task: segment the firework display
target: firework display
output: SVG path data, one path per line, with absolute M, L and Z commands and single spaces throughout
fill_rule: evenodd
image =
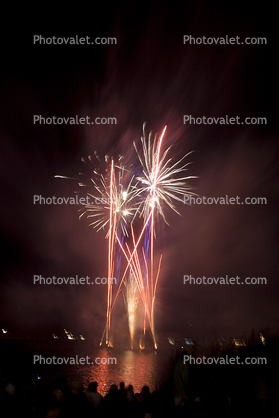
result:
M 165 126 L 160 136 L 150 134 L 146 137 L 144 123 L 140 149 L 134 141 L 134 147 L 138 160 L 132 164 L 124 166 L 122 156 L 115 160 L 106 156 L 105 160 L 106 166 L 105 172 L 101 173 L 94 167 L 91 171 L 89 182 L 76 178 L 80 187 L 85 187 L 90 201 L 81 209 L 79 218 L 87 217 L 91 224 L 97 231 L 104 230 L 108 242 L 107 265 L 107 275 L 108 279 L 107 292 L 106 323 L 100 344 L 104 343 L 109 347 L 113 346 L 112 333 L 112 312 L 119 294 L 123 292 L 124 300 L 127 314 L 131 349 L 136 345 L 141 349 L 145 349 L 145 337 L 147 329 L 151 333 L 155 350 L 157 346 L 155 333 L 154 314 L 156 294 L 162 259 L 162 254 L 155 263 L 154 250 L 155 242 L 155 214 L 160 215 L 166 224 L 165 208 L 169 208 L 179 214 L 174 202 L 185 202 L 185 196 L 194 194 L 186 181 L 196 176 L 186 176 L 185 172 L 189 164 L 184 162 L 189 153 L 175 163 L 168 157 L 170 148 L 163 150 L 163 140 L 167 127 Z M 136 328 L 140 328 L 141 332 L 139 341 L 135 342 L 135 336 Z M 92 157 L 88 156 L 88 160 L 82 159 L 85 163 L 92 164 Z M 116 277 L 116 285 L 111 279 Z M 95 157 L 100 160 L 96 152 Z

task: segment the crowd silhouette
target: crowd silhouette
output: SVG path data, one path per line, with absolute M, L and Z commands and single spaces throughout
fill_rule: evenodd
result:
M 135 393 L 132 384 L 125 386 L 124 381 L 118 385 L 112 384 L 106 395 L 102 396 L 98 391 L 98 385 L 97 381 L 91 382 L 86 389 L 80 382 L 69 384 L 66 377 L 58 378 L 52 382 L 48 382 L 31 378 L 16 383 L 11 380 L 2 378 L 0 390 L 0 401 L 1 409 L 0 416 L 4 418 L 13 418 L 23 416 L 31 418 L 104 418 L 112 417 L 131 418 L 191 417 L 195 418 L 213 416 L 217 418 L 226 417 L 236 417 L 259 416 L 263 414 L 265 409 L 261 407 L 256 397 L 245 403 L 245 392 L 243 404 L 241 399 L 237 401 L 236 408 L 232 409 L 232 400 L 229 394 L 222 390 L 217 393 L 209 386 L 206 394 L 192 393 L 185 388 L 185 392 L 174 390 L 178 379 L 176 375 L 172 389 L 162 390 L 157 390 L 151 393 L 148 386 L 143 386 L 139 393 Z
M 98 391 L 98 383 L 95 381 L 90 383 L 85 390 L 82 384 L 77 382 L 68 385 L 66 377 L 61 377 L 50 383 L 32 378 L 27 380 L 23 383 L 17 385 L 6 379 L 2 379 L 1 384 L 1 408 L 2 412 L 0 415 L 6 418 L 11 417 L 27 416 L 31 418 L 54 418 L 58 417 L 70 418 L 79 417 L 83 418 L 96 417 L 150 417 L 154 415 L 154 396 L 151 394 L 148 386 L 143 386 L 141 393 L 134 393 L 133 385 L 125 386 L 124 382 L 120 382 L 119 389 L 116 384 L 112 384 L 107 394 L 103 397 Z
M 184 364 L 183 358 L 188 352 L 182 351 L 165 367 L 166 378 L 162 380 L 155 391 L 151 392 L 148 386 L 143 386 L 140 392 L 136 393 L 132 384 L 125 385 L 123 381 L 118 385 L 112 383 L 106 395 L 102 395 L 98 390 L 98 381 L 92 381 L 86 388 L 79 381 L 69 382 L 66 377 L 59 377 L 52 381 L 46 381 L 28 373 L 20 373 L 19 370 L 4 375 L 2 369 L 0 375 L 0 418 L 17 418 L 24 416 L 31 418 L 109 418 L 113 417 L 130 418 L 147 418 L 180 417 L 195 418 L 212 416 L 216 418 L 235 417 L 240 418 L 264 416 L 279 416 L 278 389 L 278 380 L 273 367 L 261 366 L 254 367 L 236 366 L 202 366 Z M 275 360 L 269 364 L 277 364 Z M 272 348 L 271 353 L 276 353 Z

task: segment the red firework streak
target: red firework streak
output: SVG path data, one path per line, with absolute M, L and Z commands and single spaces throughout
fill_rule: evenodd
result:
M 109 226 L 108 249 L 108 278 L 112 278 L 114 274 L 114 241 L 117 241 L 127 261 L 127 264 L 118 287 L 114 300 L 112 302 L 112 281 L 108 280 L 107 299 L 106 325 L 100 345 L 102 344 L 104 334 L 106 334 L 106 346 L 113 346 L 110 338 L 111 318 L 112 310 L 119 294 L 124 280 L 128 270 L 130 268 L 138 288 L 139 293 L 144 310 L 144 335 L 146 327 L 146 317 L 148 319 L 155 349 L 157 348 L 154 325 L 154 307 L 156 291 L 162 259 L 161 255 L 155 280 L 154 279 L 154 212 L 156 204 L 156 191 L 158 180 L 160 153 L 163 139 L 167 126 L 165 126 L 160 137 L 157 149 L 156 162 L 154 174 L 154 179 L 152 187 L 152 202 L 150 211 L 137 240 L 135 238 L 133 229 L 131 224 L 131 230 L 133 241 L 133 250 L 130 249 L 126 242 L 126 251 L 121 242 L 116 231 L 116 213 L 113 212 L 113 200 L 114 160 L 111 161 L 110 182 L 110 207 Z M 148 264 L 143 250 L 144 262 L 147 274 L 145 288 L 143 282 L 143 275 L 138 254 L 138 248 L 145 231 L 151 220 L 150 236 L 151 234 L 150 253 L 150 277 L 148 273 Z M 132 335 L 131 337 L 131 347 L 133 347 Z M 141 342 L 140 348 L 145 348 Z

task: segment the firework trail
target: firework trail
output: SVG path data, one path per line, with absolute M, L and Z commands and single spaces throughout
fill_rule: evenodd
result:
M 185 159 L 190 153 L 174 163 L 168 156 L 170 147 L 162 153 L 162 144 L 166 129 L 166 125 L 159 137 L 153 137 L 152 132 L 146 137 L 144 124 L 140 150 L 134 145 L 138 161 L 127 169 L 123 164 L 121 155 L 116 163 L 106 155 L 106 165 L 105 176 L 93 167 L 89 184 L 84 179 L 73 179 L 78 181 L 78 185 L 87 189 L 87 194 L 92 201 L 81 208 L 79 218 L 86 217 L 90 220 L 90 224 L 98 231 L 102 229 L 108 229 L 106 235 L 108 242 L 108 278 L 117 277 L 117 287 L 108 279 L 107 297 L 106 324 L 100 344 L 101 345 L 105 336 L 106 345 L 112 346 L 111 335 L 111 322 L 112 310 L 124 283 L 124 299 L 127 311 L 131 345 L 133 347 L 139 305 L 143 307 L 143 334 L 140 340 L 139 348 L 144 348 L 144 339 L 147 326 L 150 330 L 155 348 L 157 348 L 154 320 L 154 306 L 162 259 L 162 254 L 155 270 L 154 263 L 155 213 L 160 215 L 167 224 L 164 208 L 168 207 L 179 214 L 173 201 L 184 202 L 184 195 L 194 195 L 186 181 L 196 176 L 185 176 L 185 172 L 189 163 L 185 163 Z M 143 225 L 136 239 L 133 224 L 135 219 L 143 218 Z M 91 165 L 92 157 L 88 156 L 88 160 L 82 159 L 84 163 Z M 123 268 L 123 259 L 127 266 Z M 124 268 L 122 276 L 120 271 Z
M 138 309 L 140 305 L 140 301 L 139 297 L 138 286 L 134 276 L 131 269 L 130 270 L 129 275 L 127 280 L 125 280 L 124 284 L 126 288 L 126 293 L 123 294 L 126 307 L 128 315 L 128 322 L 130 337 L 130 345 L 133 350 L 134 344 L 134 339 L 136 322 L 137 314 Z
M 108 240 L 108 269 L 107 278 L 119 277 L 122 256 L 122 252 L 115 245 L 117 240 L 123 243 L 124 237 L 128 237 L 128 231 L 138 210 L 134 198 L 137 189 L 136 187 L 137 183 L 129 171 L 125 169 L 122 163 L 122 157 L 120 156 L 116 166 L 113 160 L 106 156 L 106 166 L 105 175 L 99 172 L 92 164 L 92 156 L 88 156 L 88 159 L 82 158 L 82 161 L 90 168 L 91 174 L 89 182 L 83 173 L 80 173 L 81 178 L 77 179 L 71 178 L 64 176 L 54 176 L 77 181 L 78 186 L 84 188 L 88 197 L 87 202 L 80 211 L 79 219 L 86 216 L 90 221 L 89 226 L 93 226 L 97 231 L 108 229 L 106 236 Z M 102 340 L 103 342 L 104 335 L 107 346 L 113 346 L 110 337 L 112 304 L 113 298 L 113 286 L 112 281 L 108 280 L 107 297 L 106 324 Z M 99 159 L 96 153 L 95 154 L 98 160 Z

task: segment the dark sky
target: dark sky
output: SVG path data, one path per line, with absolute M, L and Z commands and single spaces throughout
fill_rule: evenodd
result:
M 1 240 L 0 327 L 39 335 L 68 328 L 75 332 L 100 338 L 105 324 L 106 287 L 48 286 L 33 286 L 33 275 L 106 277 L 106 256 L 107 242 L 102 231 L 96 233 L 85 220 L 78 221 L 77 206 L 33 205 L 33 195 L 52 196 L 73 196 L 76 189 L 74 182 L 53 178 L 57 174 L 75 177 L 84 168 L 80 159 L 97 150 L 100 156 L 124 154 L 131 159 L 134 140 L 139 142 L 143 123 L 147 121 L 147 130 L 159 131 L 168 124 L 164 147 L 173 144 L 172 156 L 177 160 L 192 149 L 188 174 L 199 177 L 188 182 L 201 197 L 266 197 L 267 205 L 177 205 L 181 217 L 166 209 L 169 226 L 157 219 L 156 255 L 163 254 L 162 270 L 159 282 L 155 314 L 156 329 L 160 336 L 179 335 L 198 337 L 212 337 L 220 335 L 239 336 L 253 328 L 269 327 L 278 332 L 278 143 L 277 100 L 276 33 L 272 29 L 273 9 L 236 7 L 226 3 L 215 5 L 207 1 L 160 2 L 150 1 L 148 5 L 123 2 L 102 9 L 68 29 L 58 20 L 44 29 L 38 21 L 15 31 L 6 41 L 7 48 L 1 67 L 1 157 L 0 175 L 2 199 L 1 212 Z M 183 275 L 197 276 L 267 277 L 267 284 L 251 286 L 183 285 Z M 117 125 L 33 125 L 33 115 L 70 117 L 75 115 L 117 117 Z M 117 37 L 117 45 L 33 45 L 33 37 L 37 34 L 46 37 L 63 36 Z M 183 123 L 183 115 L 215 117 L 266 117 L 267 125 L 187 125 Z M 267 37 L 267 45 L 183 45 L 183 35 L 196 37 Z M 120 310 L 114 324 L 115 333 L 121 333 L 127 327 L 125 314 Z

